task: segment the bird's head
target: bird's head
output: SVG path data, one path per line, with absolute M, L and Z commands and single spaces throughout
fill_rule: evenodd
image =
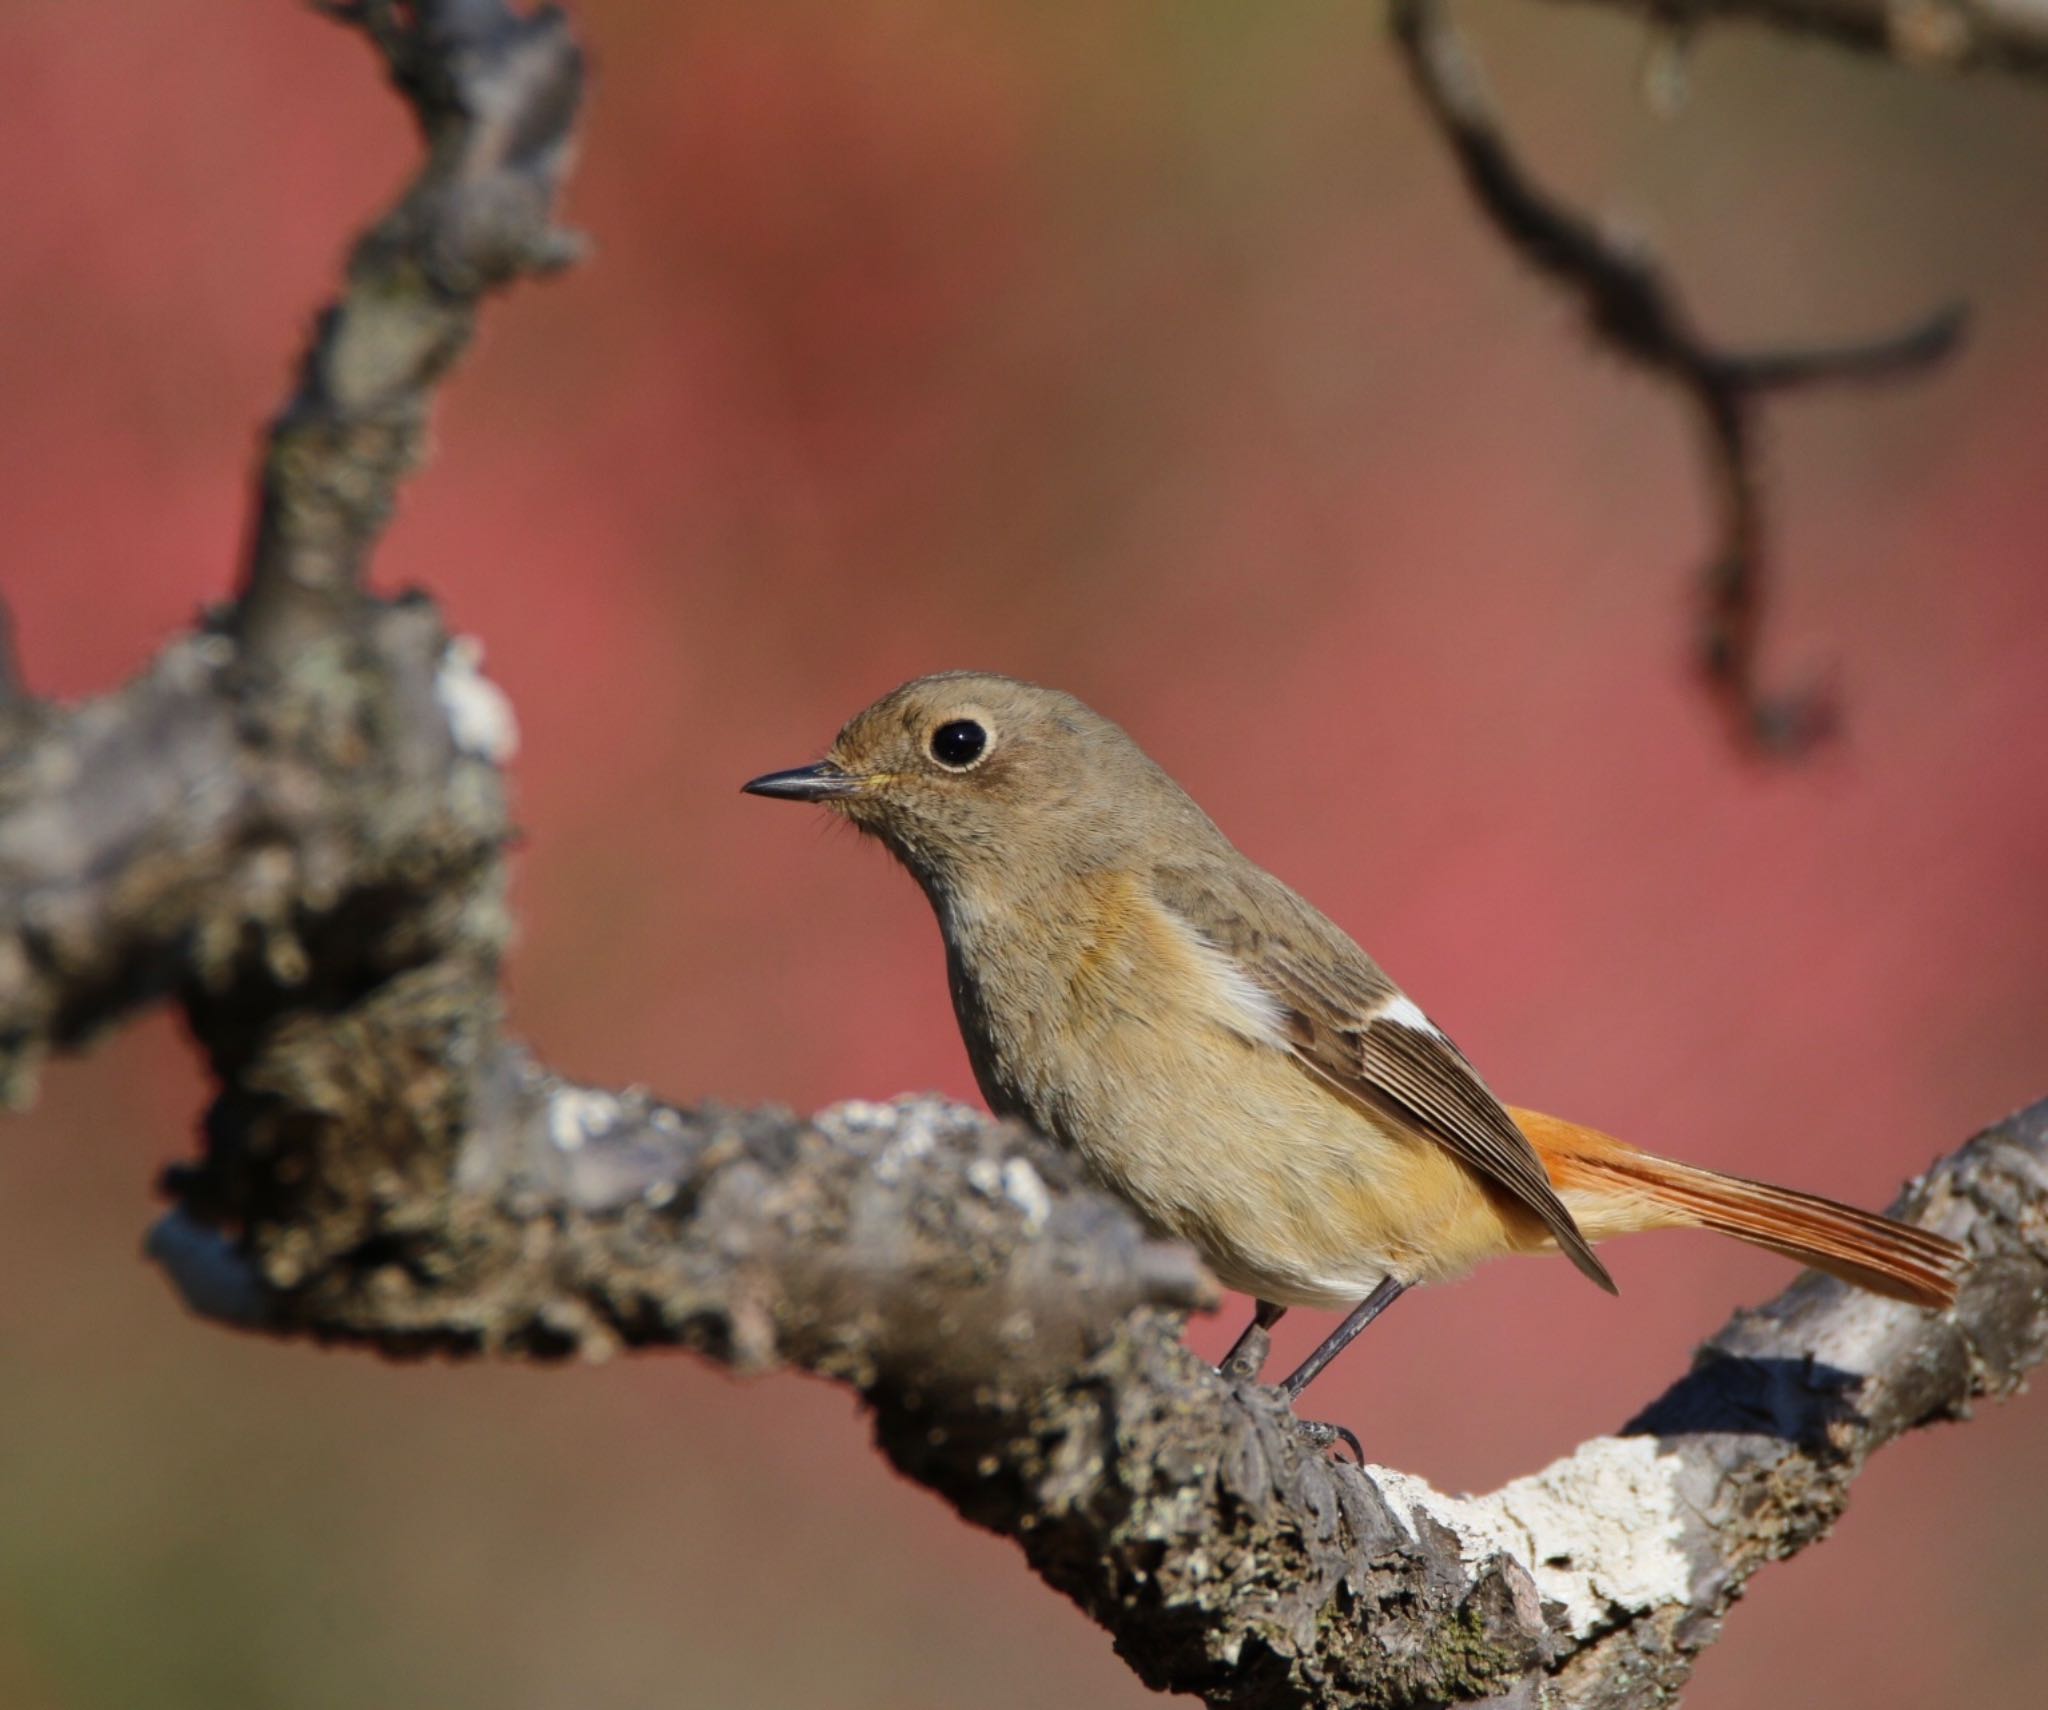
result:
M 1175 839 L 1218 835 L 1206 816 L 1120 728 L 1065 693 L 990 673 L 950 672 L 910 681 L 852 718 L 819 763 L 756 778 L 743 786 L 748 793 L 822 804 L 883 842 L 931 889 L 1009 881 L 1028 890 L 1035 880 L 1117 863 L 1137 863 L 1169 852 Z

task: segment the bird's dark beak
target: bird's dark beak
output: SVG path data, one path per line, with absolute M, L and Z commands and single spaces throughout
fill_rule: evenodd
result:
M 859 791 L 860 781 L 829 761 L 809 766 L 771 773 L 753 779 L 742 786 L 744 793 L 805 802 L 818 802 L 847 797 Z

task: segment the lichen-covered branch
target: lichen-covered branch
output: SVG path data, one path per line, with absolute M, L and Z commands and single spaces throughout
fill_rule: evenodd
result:
M 363 589 L 368 553 L 413 460 L 431 394 L 488 288 L 562 258 L 552 221 L 582 64 L 558 11 L 516 12 L 496 0 L 364 0 L 330 9 L 369 32 L 422 123 L 428 156 L 414 187 L 362 243 L 267 454 L 244 595 L 116 694 L 70 709 L 31 699 L 0 636 L 0 1093 L 25 1102 L 39 1062 L 159 999 L 178 1003 L 218 1082 L 194 1161 L 171 1171 L 149 1251 L 195 1311 L 240 1328 L 414 1354 L 551 1357 L 679 1345 L 749 1371 L 789 1364 L 855 1387 L 891 1460 L 978 1523 L 1017 1539 L 1034 1571 L 1100 1620 L 1144 1680 L 1246 1709 L 1475 1703 L 1619 1707 L 1667 1702 L 1754 1567 L 1823 1536 L 1867 1456 L 1902 1432 L 2010 1391 L 2048 1352 L 2048 1103 L 2015 1117 L 1940 1164 L 1898 1209 L 1970 1245 L 1976 1263 L 1955 1310 L 1933 1318 L 1812 1276 L 1727 1328 L 1682 1381 L 1625 1430 L 1486 1497 L 1450 1498 L 1395 1470 L 1338 1465 L 1308 1450 L 1275 1392 L 1229 1382 L 1181 1345 L 1184 1314 L 1212 1306 L 1216 1290 L 1188 1250 L 1156 1240 L 1041 1137 L 932 1100 L 838 1107 L 806 1122 L 783 1112 L 689 1108 L 562 1083 L 505 1034 L 499 1008 L 511 709 L 424 598 L 380 602 Z
M 1740 745 L 1767 756 L 1798 755 L 1832 730 L 1836 715 L 1827 697 L 1813 690 L 1776 694 L 1762 688 L 1760 659 L 1768 564 L 1762 478 L 1758 466 L 1756 415 L 1763 398 L 1799 386 L 1894 378 L 1924 369 L 1954 351 L 1964 324 L 1960 308 L 1945 308 L 1897 335 L 1854 345 L 1751 353 L 1724 352 L 1696 331 L 1667 277 L 1647 253 L 1617 241 L 1539 186 L 1520 164 L 1505 134 L 1476 62 L 1451 20 L 1445 0 L 1392 0 L 1392 29 L 1428 114 L 1451 148 L 1474 200 L 1486 218 L 1523 259 L 1579 298 L 1589 328 L 1603 346 L 1670 381 L 1691 408 L 1706 455 L 1718 539 L 1699 576 L 1698 668 Z
M 160 1224 L 153 1247 L 197 1307 L 247 1325 L 405 1349 L 556 1353 L 678 1343 L 751 1370 L 788 1363 L 853 1384 L 872 1406 L 882 1449 L 976 1523 L 1017 1539 L 1035 1571 L 1098 1619 L 1148 1683 L 1247 1708 L 1497 1702 L 1612 1707 L 1667 1703 L 1754 1569 L 1824 1537 L 1868 1455 L 1906 1431 L 2010 1392 L 2048 1353 L 2048 1101 L 1980 1137 L 1933 1170 L 1894 1210 L 1967 1243 L 1975 1261 L 1958 1307 L 1936 1318 L 1811 1274 L 1710 1342 L 1690 1374 L 1624 1429 L 1484 1498 L 1451 1498 L 1393 1470 L 1334 1463 L 1306 1448 L 1276 1392 L 1229 1383 L 1179 1342 L 1183 1314 L 1211 1297 L 1190 1254 L 1152 1241 L 1038 1137 L 932 1101 L 837 1107 L 808 1123 L 775 1113 L 691 1111 L 556 1083 L 514 1055 L 494 1067 L 476 1119 L 448 1146 L 434 1117 L 411 1159 L 356 1127 L 355 1100 L 378 1112 L 412 1109 L 410 1081 L 336 1088 L 348 1065 L 384 1060 L 374 1020 L 316 1044 L 271 1090 L 294 1115 L 252 1187 L 244 1233 L 212 1229 L 206 1197 Z
M 504 934 L 491 909 L 498 850 L 510 833 L 497 761 L 513 742 L 509 710 L 461 644 L 450 645 L 430 605 L 418 600 L 374 608 L 333 643 L 304 653 L 291 673 L 261 688 L 236 668 L 241 652 L 226 625 L 174 642 L 123 691 L 72 710 L 47 709 L 7 751 L 0 793 L 0 1095 L 17 1107 L 32 1095 L 35 1068 L 49 1048 L 77 1046 L 145 1001 L 181 994 L 198 1015 L 237 999 L 240 1035 L 277 1010 L 318 1009 L 348 990 L 425 959 L 457 933 L 487 963 Z

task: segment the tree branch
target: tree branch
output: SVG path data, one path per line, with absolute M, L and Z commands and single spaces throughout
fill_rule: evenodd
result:
M 1239 1707 L 1495 1702 L 1609 1707 L 1666 1703 L 1755 1569 L 1824 1537 L 1868 1456 L 1906 1431 L 2010 1392 L 2048 1353 L 2048 1101 L 1971 1142 L 1905 1196 L 1893 1212 L 1966 1242 L 1974 1264 L 1957 1308 L 1935 1318 L 1811 1274 L 1716 1336 L 1686 1378 L 1624 1429 L 1486 1497 L 1453 1499 L 1391 1469 L 1334 1464 L 1304 1449 L 1276 1392 L 1231 1384 L 1180 1344 L 1182 1314 L 1213 1299 L 1191 1254 L 1155 1243 L 1038 1137 L 929 1100 L 839 1107 L 808 1123 L 768 1112 L 689 1111 L 558 1083 L 514 1056 L 499 1061 L 453 1145 L 436 1106 L 402 1144 L 357 1108 L 410 1125 L 422 1104 L 404 1076 L 364 1085 L 362 1067 L 391 1061 L 381 1028 L 408 1034 L 414 996 L 388 992 L 339 1033 L 317 1032 L 267 1092 L 282 1103 L 262 1147 L 231 1126 L 213 1131 L 252 1207 L 241 1238 L 213 1228 L 208 1165 L 178 1183 L 200 1209 L 173 1211 L 152 1242 L 196 1307 L 239 1323 L 404 1351 L 564 1353 L 679 1343 L 749 1371 L 787 1364 L 852 1384 L 873 1408 L 878 1441 L 895 1464 L 978 1524 L 1019 1540 L 1034 1570 L 1100 1621 L 1147 1683 Z
M 883 1451 L 977 1523 L 1018 1539 L 1033 1569 L 1099 1619 L 1146 1681 L 1246 1707 L 1503 1703 L 1617 1707 L 1665 1701 L 1755 1567 L 1823 1536 L 1867 1456 L 1906 1430 L 2010 1391 L 2048 1352 L 2048 1103 L 1978 1138 L 1916 1185 L 1897 1210 L 1970 1244 L 1977 1260 L 1956 1310 L 1934 1319 L 1811 1276 L 1721 1333 L 1688 1376 L 1623 1432 L 1486 1497 L 1453 1500 L 1396 1471 L 1335 1465 L 1305 1450 L 1275 1392 L 1230 1384 L 1180 1344 L 1183 1314 L 1212 1306 L 1216 1290 L 1187 1250 L 1156 1241 L 1043 1139 L 931 1100 L 838 1107 L 807 1123 L 783 1113 L 691 1109 L 562 1083 L 500 1030 L 510 708 L 423 598 L 382 603 L 361 592 L 368 554 L 416 450 L 431 389 L 462 344 L 484 289 L 559 258 L 548 209 L 568 152 L 581 60 L 553 9 L 519 15 L 492 0 L 345 7 L 379 45 L 429 144 L 420 180 L 361 246 L 270 447 L 244 598 L 112 696 L 68 710 L 30 703 L 0 677 L 0 1092 L 25 1101 L 37 1061 L 163 997 L 178 1001 L 219 1082 L 196 1162 L 172 1171 L 150 1250 L 196 1311 L 238 1326 L 413 1354 L 557 1356 L 676 1344 L 750 1371 L 787 1363 L 852 1385 L 870 1404 Z
M 348 265 L 346 290 L 319 318 L 294 393 L 270 428 L 261 470 L 256 521 L 235 624 L 245 663 L 275 665 L 342 626 L 357 608 L 371 550 L 389 519 L 398 484 L 420 461 L 432 391 L 470 341 L 481 297 L 525 275 L 555 272 L 581 255 L 581 241 L 553 226 L 551 211 L 569 165 L 583 79 L 583 58 L 563 12 L 550 4 L 522 14 L 497 0 L 363 0 L 316 8 L 368 34 L 420 125 L 428 150 L 426 165 L 396 205 L 360 238 Z
M 1674 289 L 1650 255 L 1620 245 L 1534 183 L 1514 157 L 1476 63 L 1441 0 L 1393 0 L 1393 32 L 1430 116 L 1453 150 L 1465 180 L 1484 215 L 1523 259 L 1579 297 L 1594 338 L 1616 353 L 1671 380 L 1691 407 L 1706 450 L 1719 539 L 1699 578 L 1700 615 L 1696 654 L 1702 678 L 1741 745 L 1767 755 L 1798 755 L 1832 730 L 1836 712 L 1827 697 L 1813 690 L 1771 695 L 1760 686 L 1760 660 L 1767 567 L 1762 482 L 1757 466 L 1755 412 L 1763 396 L 1797 386 L 1894 378 L 1925 369 L 1957 347 L 1965 318 L 1959 306 L 1944 308 L 1904 332 L 1867 343 L 1819 349 L 1734 354 L 1715 348 L 1692 327 Z
M 427 157 L 403 197 L 354 246 L 345 293 L 320 318 L 292 395 L 269 432 L 241 597 L 199 635 L 174 644 L 126 691 L 63 716 L 19 705 L 0 732 L 0 1102 L 25 1103 L 43 1052 L 76 1043 L 139 1003 L 179 991 L 227 1079 L 247 1071 L 257 1032 L 428 962 L 466 968 L 479 1026 L 494 1026 L 502 877 L 495 854 L 510 835 L 496 762 L 517 740 L 504 697 L 477 673 L 474 644 L 450 643 L 424 601 L 374 606 L 361 591 L 369 554 L 419 453 L 434 390 L 470 337 L 481 297 L 523 275 L 563 266 L 577 246 L 552 225 L 552 206 L 571 158 L 584 59 L 560 9 L 520 11 L 497 0 L 365 0 L 319 9 L 369 33 L 421 126 Z

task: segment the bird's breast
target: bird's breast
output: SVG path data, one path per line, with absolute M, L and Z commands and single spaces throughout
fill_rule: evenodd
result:
M 1286 1304 L 1337 1306 L 1357 1301 L 1388 1273 L 1411 1281 L 1436 1272 L 1445 1230 L 1486 1211 L 1486 1196 L 1442 1147 L 1330 1092 L 1301 1069 L 1286 1046 L 1278 1002 L 1131 879 L 1106 874 L 1014 907 L 961 908 L 944 918 L 956 1011 L 980 1085 L 995 1110 L 1020 1117 L 1077 1152 L 1095 1174 L 1163 1232 L 1191 1241 L 1226 1284 Z

